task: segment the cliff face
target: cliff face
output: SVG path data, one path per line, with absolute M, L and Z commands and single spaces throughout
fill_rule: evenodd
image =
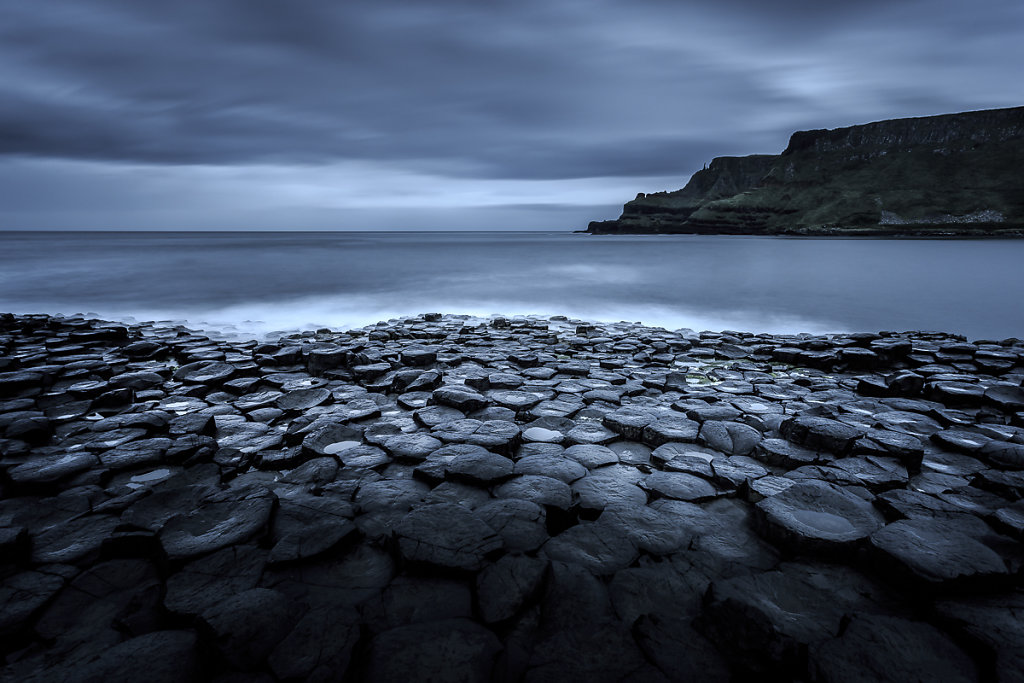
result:
M 795 132 L 783 154 L 716 158 L 680 191 L 641 195 L 625 205 L 618 220 L 590 223 L 589 233 L 800 234 L 918 234 L 925 235 L 1024 234 L 1024 107 L 885 121 L 838 129 Z

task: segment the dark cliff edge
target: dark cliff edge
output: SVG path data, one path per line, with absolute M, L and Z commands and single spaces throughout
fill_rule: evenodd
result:
M 1024 107 L 883 121 L 839 129 L 795 132 L 782 154 L 715 158 L 706 168 L 694 174 L 685 187 L 678 191 L 643 194 L 626 204 L 619 220 L 591 222 L 586 232 L 594 234 L 714 234 L 974 237 L 979 236 L 1024 237 Z

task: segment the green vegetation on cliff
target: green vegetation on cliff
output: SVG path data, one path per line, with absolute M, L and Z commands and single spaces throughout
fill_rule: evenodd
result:
M 1024 107 L 892 120 L 839 129 L 796 132 L 783 154 L 716 158 L 680 191 L 642 194 L 626 204 L 620 219 L 590 223 L 588 233 L 654 233 L 840 235 L 930 235 L 934 236 L 985 235 L 1024 236 Z

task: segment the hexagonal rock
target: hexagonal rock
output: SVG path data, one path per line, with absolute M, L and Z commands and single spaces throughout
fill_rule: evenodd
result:
M 268 492 L 257 492 L 243 498 L 234 497 L 227 492 L 201 502 L 199 509 L 172 517 L 160 530 L 159 539 L 169 559 L 191 558 L 248 540 L 264 530 L 269 522 L 275 501 L 274 495 Z
M 173 375 L 174 379 L 195 384 L 220 384 L 231 378 L 236 372 L 236 368 L 227 363 L 212 361 L 201 361 L 180 367 Z
M 251 545 L 244 544 L 229 547 L 193 561 L 167 579 L 164 606 L 173 613 L 192 616 L 198 614 L 217 601 L 255 587 L 258 583 L 266 563 L 266 552 Z
M 982 596 L 974 595 L 936 601 L 935 610 L 946 625 L 965 638 L 976 643 L 983 648 L 987 662 L 991 662 L 991 667 L 994 672 L 994 681 L 1024 681 L 1024 651 L 1019 646 L 1024 640 L 1024 597 L 1019 591 Z
M 587 476 L 573 483 L 571 489 L 581 508 L 592 510 L 602 510 L 611 505 L 641 505 L 647 503 L 647 493 L 638 486 L 619 477 L 602 475 L 601 472 Z
M 536 593 L 540 587 L 547 565 L 544 560 L 521 555 L 506 555 L 479 573 L 476 580 L 476 591 L 481 617 L 485 623 L 495 623 L 509 619 L 519 612 L 526 600 Z
M 485 566 L 487 555 L 503 547 L 502 539 L 475 514 L 461 505 L 446 503 L 423 506 L 407 514 L 395 528 L 400 552 L 406 560 L 426 563 L 449 568 L 476 571 Z
M 845 454 L 851 449 L 855 441 L 863 436 L 868 430 L 827 418 L 810 416 L 797 416 L 782 423 L 780 430 L 784 437 L 790 441 L 806 448 L 818 450 L 824 450 L 839 454 Z
M 418 461 L 422 461 L 434 451 L 442 447 L 442 441 L 426 433 L 419 432 L 408 434 L 400 434 L 387 438 L 383 444 L 386 451 L 396 458 Z
M 202 612 L 201 619 L 206 628 L 214 634 L 214 645 L 225 660 L 235 668 L 250 671 L 260 667 L 277 643 L 284 639 L 301 616 L 301 612 L 297 605 L 285 595 L 277 591 L 264 588 L 254 588 L 240 593 L 212 605 Z
M 896 683 L 912 680 L 948 681 L 952 683 L 970 683 L 978 680 L 978 673 L 971 658 L 950 639 L 932 625 L 893 616 L 862 614 L 853 616 L 841 636 L 811 648 L 809 655 L 809 667 L 815 679 L 835 683 L 853 683 L 861 681 L 889 681 Z
M 79 451 L 32 458 L 26 462 L 10 469 L 7 474 L 14 483 L 25 485 L 47 484 L 97 466 L 99 462 L 95 455 L 85 452 Z
M 517 412 L 524 412 L 532 408 L 541 402 L 542 397 L 530 392 L 511 390 L 498 390 L 489 392 L 490 399 L 499 406 L 507 408 Z
M 536 503 L 516 498 L 494 500 L 476 509 L 475 513 L 502 537 L 507 551 L 514 552 L 533 552 L 549 539 L 546 527 L 546 514 L 544 508 Z
M 1003 469 L 1024 470 L 1024 444 L 993 440 L 983 446 L 979 450 L 977 454 Z
M 719 493 L 715 486 L 698 476 L 680 472 L 654 471 L 642 483 L 643 487 L 663 497 L 686 501 L 697 502 L 717 497 Z
M 550 559 L 580 566 L 598 575 L 606 575 L 611 574 L 632 564 L 638 554 L 637 548 L 623 530 L 609 526 L 604 526 L 594 523 L 582 523 L 567 529 L 547 542 L 542 549 L 542 553 Z
M 574 444 L 596 444 L 601 445 L 609 443 L 619 437 L 616 433 L 606 428 L 600 424 L 591 422 L 585 422 L 570 430 L 566 435 L 567 441 Z
M 761 440 L 762 436 L 760 432 L 748 425 L 736 422 L 709 420 L 702 424 L 699 437 L 701 442 L 710 447 L 730 455 L 749 455 Z
M 839 632 L 844 616 L 855 611 L 881 611 L 880 604 L 887 606 L 878 586 L 854 570 L 839 566 L 787 563 L 776 570 L 715 580 L 706 594 L 702 630 L 732 662 L 749 671 L 775 674 L 772 679 L 788 680 L 799 677 L 807 647 L 834 638 Z
M 645 426 L 641 433 L 641 440 L 650 447 L 655 448 L 670 442 L 681 442 L 692 443 L 697 440 L 700 427 L 699 423 L 682 416 L 668 416 L 657 420 Z
M 352 522 L 353 508 L 350 502 L 333 495 L 314 496 L 310 494 L 283 492 L 271 527 L 270 540 L 272 547 L 269 558 L 270 563 L 285 562 L 309 558 L 328 550 L 356 531 L 356 527 Z
M 869 503 L 862 498 L 838 486 L 812 479 L 803 480 L 781 492 L 757 503 L 754 509 L 755 525 L 760 533 L 771 541 L 798 551 L 822 554 L 841 554 L 854 549 L 885 523 L 882 515 Z
M 14 634 L 61 589 L 65 582 L 64 578 L 58 575 L 34 571 L 26 571 L 4 578 L 0 583 L 0 636 L 8 636 Z
M 384 683 L 405 683 L 411 680 L 427 680 L 447 683 L 491 681 L 495 658 L 501 649 L 501 643 L 492 632 L 465 618 L 412 624 L 392 629 L 376 636 L 369 645 L 366 680 Z
M 290 633 L 275 647 L 268 660 L 271 670 L 281 680 L 327 681 L 332 680 L 343 680 L 349 665 L 352 651 L 361 634 L 359 614 L 355 609 L 328 604 L 315 605 L 303 616 Z
M 559 455 L 536 454 L 523 457 L 515 463 L 515 474 L 548 476 L 569 484 L 581 478 L 587 474 L 587 469 L 576 461 Z
M 976 583 L 1008 574 L 1006 563 L 1000 555 L 974 537 L 992 533 L 982 521 L 972 518 L 957 519 L 910 519 L 896 521 L 875 532 L 871 537 L 871 544 L 880 560 L 891 566 L 896 566 L 932 585 L 959 583 Z
M 433 391 L 430 398 L 435 404 L 454 408 L 463 412 L 467 413 L 487 407 L 490 403 L 485 396 L 465 386 L 451 385 L 453 386 L 443 386 Z
M 234 448 L 246 454 L 251 454 L 263 450 L 273 449 L 281 445 L 283 433 L 265 424 L 256 422 L 240 422 L 238 423 L 230 423 L 218 428 L 215 437 L 219 447 L 223 449 Z
M 529 427 L 523 431 L 522 436 L 523 440 L 527 442 L 546 443 L 553 443 L 558 444 L 562 442 L 565 438 L 563 433 L 558 431 L 541 427 Z
M 619 458 L 617 454 L 608 447 L 592 444 L 579 444 L 570 447 L 564 451 L 564 456 L 577 462 L 588 469 L 594 469 L 607 465 L 619 463 Z
M 655 415 L 649 411 L 638 408 L 627 406 L 605 415 L 602 421 L 604 426 L 630 440 L 641 440 L 644 428 L 656 420 Z
M 622 505 L 607 507 L 600 515 L 597 524 L 610 527 L 625 535 L 640 549 L 653 554 L 668 554 L 688 545 L 693 535 L 679 524 L 674 518 L 646 505 Z
M 540 475 L 521 475 L 513 478 L 497 487 L 494 491 L 494 495 L 499 498 L 510 498 L 528 501 L 547 507 L 566 510 L 572 505 L 572 492 L 568 484 L 552 477 Z
M 1024 411 L 1024 387 L 1019 386 L 1001 385 L 989 387 L 985 390 L 984 397 L 985 402 L 1002 410 L 1008 413 Z
M 457 455 L 446 465 L 447 476 L 455 480 L 461 480 L 486 486 L 507 479 L 513 475 L 515 465 L 512 460 L 481 448 L 482 449 Z

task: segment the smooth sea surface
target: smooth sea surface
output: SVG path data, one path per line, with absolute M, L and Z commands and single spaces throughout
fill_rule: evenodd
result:
M 936 330 L 963 334 L 974 340 L 1024 337 L 1024 240 L 955 240 L 825 239 L 717 236 L 592 236 L 583 233 L 481 232 L 198 233 L 0 233 L 0 311 L 96 315 L 117 320 L 179 320 L 201 329 L 255 337 L 277 332 L 324 327 L 345 329 L 424 312 L 520 315 L 561 315 L 597 321 L 627 320 L 672 329 L 735 330 L 771 333 Z

